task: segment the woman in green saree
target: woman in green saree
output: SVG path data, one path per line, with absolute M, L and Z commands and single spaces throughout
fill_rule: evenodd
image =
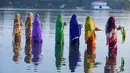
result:
M 64 50 L 64 27 L 65 23 L 63 19 L 63 15 L 61 14 L 59 14 L 57 20 L 56 21 L 56 25 L 55 38 L 55 50 L 56 54 L 54 55 L 58 55 L 57 54 L 61 57 L 61 60 L 64 60 L 63 56 L 64 52 L 63 54 Z M 57 46 L 58 45 L 61 47 L 57 48 Z
M 63 19 L 63 15 L 61 14 L 59 14 L 57 19 L 56 22 L 56 31 L 55 36 L 56 34 L 55 38 L 56 44 L 64 44 L 64 27 L 65 23 Z

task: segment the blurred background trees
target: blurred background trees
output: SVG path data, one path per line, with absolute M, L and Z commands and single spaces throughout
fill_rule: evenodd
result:
M 69 8 L 84 7 L 86 9 L 91 9 L 91 3 L 94 1 L 104 1 L 108 3 L 108 6 L 110 6 L 110 8 L 115 9 L 130 9 L 130 0 L 0 0 L 0 7 L 6 7 L 21 8 L 26 8 L 24 7 L 29 8 L 50 8 L 48 7 L 55 8 L 60 8 L 58 7 L 63 6 L 63 8 L 66 7 L 64 8 Z

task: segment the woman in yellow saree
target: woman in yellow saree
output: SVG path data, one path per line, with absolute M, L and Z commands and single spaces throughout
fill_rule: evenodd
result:
M 93 54 L 90 55 L 86 53 L 90 52 L 86 50 L 88 49 L 85 49 L 84 54 L 84 73 L 93 73 L 92 70 L 93 68 L 97 66 L 95 61 L 96 57 L 96 52 L 93 56 Z
M 26 17 L 25 28 L 25 33 L 26 39 L 26 43 L 31 43 L 32 41 L 32 26 L 33 22 L 32 24 L 33 14 L 30 12 L 29 11 L 27 18 Z
M 15 16 L 14 20 L 13 33 L 13 41 L 14 43 L 21 42 L 21 25 L 20 18 L 20 14 L 19 13 Z
M 13 39 L 12 43 L 13 47 L 13 51 L 14 53 L 13 60 L 15 62 L 19 62 L 20 58 L 19 59 L 20 54 L 21 42 L 21 25 L 20 18 L 20 14 L 19 13 L 15 15 L 13 29 L 13 35 L 12 33 Z
M 96 36 L 95 31 L 101 31 L 101 29 L 97 28 L 94 23 L 93 24 L 92 18 L 93 17 L 89 16 L 86 18 L 85 27 L 85 44 L 87 44 L 87 49 L 89 52 L 88 53 L 89 55 L 97 53 L 96 52 Z

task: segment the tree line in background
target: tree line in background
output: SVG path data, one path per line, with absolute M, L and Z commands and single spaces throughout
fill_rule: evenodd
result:
M 0 7 L 6 7 L 21 8 L 26 8 L 24 7 L 29 8 L 60 8 L 58 7 L 63 6 L 63 8 L 69 8 L 84 7 L 86 9 L 91 9 L 91 4 L 93 1 L 97 1 L 95 0 L 0 0 Z M 110 6 L 110 8 L 115 9 L 130 9 L 130 0 L 101 0 L 99 1 L 104 1 L 108 3 L 108 6 Z
M 107 0 L 108 5 L 113 9 L 121 9 L 130 10 L 130 0 Z

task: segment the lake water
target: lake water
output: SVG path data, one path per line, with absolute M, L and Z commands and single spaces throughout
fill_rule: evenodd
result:
M 121 57 L 123 57 L 125 62 L 124 69 L 125 70 L 121 73 L 130 73 L 130 59 L 129 55 L 130 51 L 130 45 L 127 43 L 130 43 L 130 37 L 129 39 L 130 31 L 130 11 L 119 11 L 113 10 L 115 11 L 111 11 L 101 10 L 103 11 L 95 10 L 80 11 L 72 10 L 46 10 L 29 10 L 25 9 L 27 10 L 0 10 L 0 73 L 71 73 L 71 71 L 69 67 L 69 22 L 72 14 L 74 13 L 77 15 L 79 23 L 83 25 L 84 25 L 86 16 L 92 16 L 95 24 L 98 27 L 104 30 L 105 29 L 105 25 L 107 21 L 110 16 L 114 16 L 116 18 L 116 22 L 117 26 L 120 25 L 125 27 L 127 35 L 126 40 L 127 41 L 123 44 L 121 43 L 122 41 L 122 36 L 120 31 L 117 32 L 118 38 L 118 52 L 116 62 L 116 68 L 115 68 L 117 72 L 120 71 L 121 61 Z M 17 59 L 13 59 L 15 58 L 14 55 L 12 43 L 12 36 L 13 20 L 16 13 L 19 12 L 21 15 L 21 21 L 24 22 L 27 14 L 27 13 L 31 11 L 35 14 L 37 13 L 40 14 L 41 21 L 43 24 L 43 39 L 42 47 L 39 51 L 40 51 L 40 55 L 39 55 L 37 63 L 35 63 L 30 55 L 28 63 L 25 59 L 26 58 L 25 51 L 25 39 L 24 26 L 22 26 L 22 39 L 21 48 L 19 52 L 20 56 L 17 57 Z M 96 32 L 97 38 L 97 46 L 95 62 L 96 61 L 102 63 L 96 67 L 92 68 L 91 67 L 91 72 L 83 72 L 85 71 L 84 64 L 84 52 L 87 46 L 84 41 L 84 28 L 82 28 L 82 34 L 80 38 L 80 51 L 81 57 L 80 55 L 81 60 L 75 68 L 75 73 L 104 73 L 104 69 L 106 61 L 106 57 L 108 53 L 108 48 L 106 45 L 106 37 L 104 31 Z M 65 60 L 64 63 L 66 64 L 61 65 L 60 71 L 59 69 L 58 71 L 56 67 L 55 48 L 55 24 L 57 16 L 60 12 L 61 13 L 64 15 L 64 19 L 67 23 L 67 25 L 65 28 L 65 35 L 64 56 Z

